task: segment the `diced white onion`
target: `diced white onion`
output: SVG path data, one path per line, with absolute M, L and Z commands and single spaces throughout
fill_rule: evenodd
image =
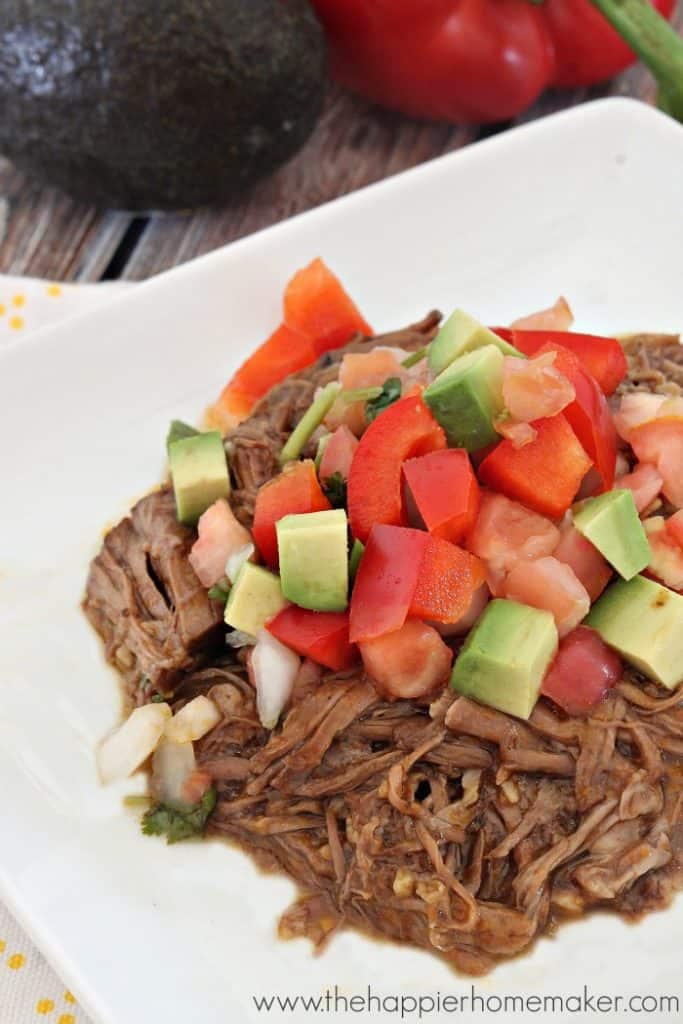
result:
M 201 694 L 186 704 L 166 723 L 164 731 L 164 740 L 179 744 L 183 744 L 200 739 L 218 724 L 222 717 L 213 701 Z
M 248 561 L 255 554 L 255 548 L 253 542 L 245 545 L 229 556 L 226 562 L 225 569 L 225 573 L 231 583 L 234 582 L 238 574 L 244 563 Z
M 299 670 L 301 658 L 268 632 L 262 629 L 257 636 L 257 642 L 251 654 L 250 668 L 257 692 L 257 707 L 260 721 L 267 728 L 274 728 L 284 707 L 291 696 L 295 679 Z
M 226 645 L 234 649 L 240 649 L 246 647 L 253 647 L 256 642 L 256 638 L 251 634 L 238 630 L 231 630 L 226 634 L 225 639 Z
M 160 802 L 174 804 L 183 803 L 183 788 L 189 777 L 195 771 L 196 761 L 192 742 L 167 742 L 164 738 L 157 748 L 153 757 L 151 787 L 153 796 Z
M 125 778 L 135 772 L 157 747 L 166 723 L 172 716 L 171 707 L 166 703 L 151 703 L 135 709 L 126 721 L 101 744 L 97 756 L 97 764 L 101 779 L 105 784 L 115 780 Z

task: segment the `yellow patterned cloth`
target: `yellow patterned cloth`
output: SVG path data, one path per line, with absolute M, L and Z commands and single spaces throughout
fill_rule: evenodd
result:
M 90 1020 L 79 1007 L 73 994 L 67 988 L 0 902 L 0 1024 L 90 1024 Z M 113 291 L 124 286 L 120 284 L 86 285 L 70 285 L 33 279 L 0 276 L 0 349 L 25 337 L 35 330 L 53 324 L 59 320 L 91 309 L 112 297 Z

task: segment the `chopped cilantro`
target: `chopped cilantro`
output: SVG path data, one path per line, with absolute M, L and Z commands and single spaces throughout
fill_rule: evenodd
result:
M 366 417 L 368 422 L 372 422 L 377 416 L 400 398 L 402 391 L 402 386 L 400 378 L 392 377 L 385 380 L 380 396 L 366 403 Z
M 340 472 L 335 472 L 323 481 L 323 489 L 328 499 L 334 508 L 345 508 L 347 497 L 347 484 Z
M 199 803 L 185 808 L 181 808 L 158 803 L 145 813 L 142 819 L 142 830 L 145 835 L 166 835 L 168 844 L 172 844 L 182 840 L 204 834 L 207 822 L 216 805 L 217 797 L 216 789 L 212 786 L 204 795 Z
M 221 583 L 217 583 L 208 590 L 208 595 L 210 599 L 225 605 L 229 597 L 230 587 Z

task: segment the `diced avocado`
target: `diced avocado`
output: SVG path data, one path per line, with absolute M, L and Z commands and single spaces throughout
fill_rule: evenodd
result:
M 282 589 L 288 599 L 301 607 L 319 611 L 344 611 L 348 602 L 348 533 L 346 512 L 342 509 L 333 510 L 284 516 L 276 525 Z
M 199 435 L 200 431 L 181 420 L 173 419 L 170 424 L 166 442 L 167 454 L 171 444 L 178 440 Z
M 264 568 L 249 562 L 245 562 L 239 572 L 230 592 L 225 609 L 225 622 L 234 629 L 255 636 L 265 623 L 285 607 L 288 603 L 283 594 L 278 576 Z
M 628 661 L 649 678 L 672 690 L 683 682 L 683 596 L 645 577 L 638 575 L 629 581 L 620 580 L 611 586 L 596 603 L 584 622 L 599 633 L 605 642 L 616 649 Z
M 553 615 L 548 612 L 505 599 L 491 601 L 471 632 L 454 665 L 450 684 L 453 689 L 484 704 L 523 719 L 528 719 L 537 701 L 546 672 L 558 649 L 558 634 Z
M 281 451 L 280 458 L 281 464 L 298 459 L 311 436 L 321 423 L 331 408 L 340 392 L 340 385 L 334 381 L 327 384 L 320 392 L 297 425 Z
M 174 441 L 168 446 L 169 462 L 179 522 L 193 526 L 205 510 L 219 498 L 227 498 L 230 493 L 230 483 L 226 456 L 221 435 L 217 430 Z
M 423 393 L 423 398 L 446 433 L 449 445 L 474 452 L 500 439 L 494 427 L 494 421 L 503 410 L 502 382 L 503 378 L 503 354 L 495 345 L 488 345 L 463 355 L 457 359 L 435 379 Z
M 457 358 L 476 349 L 491 345 L 496 346 L 502 354 L 524 358 L 523 354 L 488 328 L 460 309 L 456 309 L 443 324 L 429 349 L 428 360 L 429 368 L 438 375 Z
M 646 568 L 650 560 L 650 549 L 646 534 L 639 518 L 632 491 L 625 489 L 618 489 L 581 502 L 574 506 L 573 514 L 574 524 L 578 531 L 592 543 L 624 579 L 629 580 Z

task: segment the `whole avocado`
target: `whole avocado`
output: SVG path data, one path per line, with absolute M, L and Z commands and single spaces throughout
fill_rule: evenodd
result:
M 326 84 L 326 49 L 322 30 L 306 0 L 140 0 L 134 3 L 113 3 L 107 0 L 2 0 L 0 7 L 0 152 L 25 170 L 85 201 L 132 210 L 175 209 L 225 202 L 288 159 L 307 139 L 320 113 Z

